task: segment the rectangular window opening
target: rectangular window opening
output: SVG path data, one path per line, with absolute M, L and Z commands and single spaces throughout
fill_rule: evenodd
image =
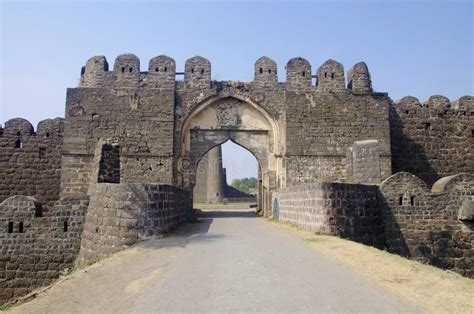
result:
M 24 231 L 23 226 L 23 222 L 19 222 L 18 228 L 18 232 L 21 233 L 25 232 Z
M 42 217 L 43 207 L 42 209 L 42 204 L 37 203 L 36 205 L 35 203 L 35 217 Z
M 415 205 L 415 198 L 416 197 L 412 196 L 410 198 L 410 205 L 413 206 Z
M 118 144 L 103 144 L 101 152 L 101 158 L 99 162 L 99 166 L 98 183 L 120 183 L 120 149 Z
M 39 159 L 44 159 L 46 154 L 46 148 L 39 148 Z
M 8 222 L 8 233 L 13 233 L 13 222 Z

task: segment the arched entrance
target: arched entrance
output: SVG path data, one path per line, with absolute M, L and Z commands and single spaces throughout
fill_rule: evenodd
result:
M 271 215 L 271 192 L 277 188 L 277 177 L 282 175 L 281 146 L 279 127 L 271 115 L 260 106 L 248 99 L 237 96 L 215 96 L 204 101 L 198 105 L 188 114 L 181 127 L 181 147 L 177 163 L 178 183 L 186 188 L 193 189 L 196 183 L 196 171 L 199 161 L 209 150 L 230 140 L 246 149 L 255 156 L 259 164 L 261 176 L 259 199 L 259 208 L 267 215 Z
M 245 148 L 235 143 L 231 140 L 228 141 L 211 149 L 203 156 L 199 159 L 196 171 L 196 183 L 193 190 L 193 202 L 201 204 L 224 203 L 248 203 L 254 206 L 257 201 L 258 189 L 258 179 L 261 172 L 257 158 Z M 252 181 L 257 184 L 251 191 L 247 185 Z M 241 180 L 247 181 L 242 187 Z M 237 180 L 234 187 L 232 184 L 234 180 Z M 242 189 L 235 187 L 239 185 Z

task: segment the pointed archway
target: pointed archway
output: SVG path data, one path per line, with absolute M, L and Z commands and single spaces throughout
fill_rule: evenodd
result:
M 209 150 L 199 161 L 196 170 L 196 183 L 193 190 L 193 200 L 195 204 L 226 203 L 248 203 L 253 204 L 257 203 L 258 187 L 258 177 L 260 172 L 260 168 L 257 160 L 254 155 L 246 149 L 230 140 Z M 253 183 L 255 186 L 248 186 Z
M 268 112 L 259 105 L 246 98 L 230 96 L 222 97 L 216 96 L 208 99 L 196 106 L 188 115 L 181 127 L 180 153 L 177 162 L 178 183 L 186 188 L 193 189 L 196 183 L 196 171 L 200 158 L 211 149 L 229 140 L 243 147 L 253 154 L 259 163 L 261 175 L 262 200 L 260 206 L 266 216 L 271 214 L 271 191 L 277 188 L 277 177 L 283 176 L 281 156 L 280 134 L 278 125 Z

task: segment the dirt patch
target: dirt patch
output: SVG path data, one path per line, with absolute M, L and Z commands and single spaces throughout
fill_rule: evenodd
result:
M 411 260 L 380 250 L 351 241 L 332 236 L 322 235 L 317 235 L 298 229 L 294 226 L 288 224 L 273 222 L 277 226 L 291 231 L 299 235 L 307 245 L 339 262 L 390 292 L 406 300 L 419 306 L 428 313 L 472 313 L 474 308 L 474 280 L 467 278 L 455 273 L 443 270 Z

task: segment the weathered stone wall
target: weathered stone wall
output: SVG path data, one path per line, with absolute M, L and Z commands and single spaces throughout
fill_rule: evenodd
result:
M 287 172 L 287 176 L 286 180 L 287 186 L 299 185 L 304 183 L 308 183 L 325 180 L 328 181 L 341 181 L 341 178 L 345 178 L 346 173 L 345 158 L 342 156 L 287 156 L 284 158 L 285 162 L 285 167 Z
M 443 268 L 450 269 L 469 277 L 474 277 L 474 247 L 474 208 L 472 202 L 474 198 L 474 176 L 470 174 L 460 174 L 441 179 L 434 185 L 431 191 L 423 181 L 414 175 L 404 172 L 400 172 L 386 179 L 381 186 L 381 197 L 387 249 L 388 251 L 419 260 Z
M 82 239 L 80 254 L 77 263 L 82 264 L 93 259 L 109 254 L 143 239 L 168 232 L 179 224 L 184 222 L 192 207 L 192 201 L 190 192 L 174 186 L 145 183 L 125 183 L 121 184 L 99 183 L 90 189 L 90 202 L 85 221 L 85 227 Z
M 6 121 L 4 130 L 0 134 L 0 202 L 14 195 L 32 196 L 43 204 L 45 213 L 49 211 L 53 205 L 59 198 L 61 161 L 63 134 L 63 119 L 58 118 L 41 121 L 38 125 L 36 134 L 29 121 L 19 118 Z
M 348 149 L 346 161 L 347 179 L 355 182 L 353 183 L 373 184 L 377 184 L 381 182 L 381 174 L 380 159 L 378 149 L 378 140 L 366 140 L 364 141 L 356 141 L 353 146 Z
M 352 82 L 355 75 L 351 74 L 349 85 L 346 89 L 343 65 L 333 60 L 328 60 L 318 68 L 316 88 L 309 92 L 286 90 L 286 151 L 285 158 L 290 167 L 287 171 L 287 184 L 291 185 L 303 182 L 326 181 L 335 180 L 342 181 L 347 179 L 345 170 L 347 162 L 346 157 L 346 152 L 356 141 L 371 140 L 377 140 L 379 144 L 378 148 L 382 177 L 390 176 L 390 140 L 388 116 L 388 107 L 391 99 L 384 93 L 373 93 L 371 88 L 359 89 L 354 89 Z M 294 168 L 308 169 L 307 174 L 292 173 Z M 366 68 L 365 77 L 371 77 Z M 312 166 L 307 167 L 308 159 Z M 298 165 L 300 161 L 306 164 Z
M 83 229 L 84 214 L 88 204 L 88 198 L 70 198 L 62 199 L 53 206 L 49 216 L 43 216 L 41 203 L 31 197 L 21 196 L 13 196 L 0 203 L 0 304 L 12 299 L 22 296 L 36 288 L 50 283 L 57 278 L 62 270 L 72 266 L 80 248 L 80 239 Z
M 275 186 L 265 186 L 266 190 L 272 190 L 276 187 L 323 180 L 347 180 L 346 170 L 347 164 L 346 151 L 356 141 L 377 140 L 381 177 L 386 177 L 391 174 L 390 143 L 388 117 L 388 107 L 390 100 L 386 93 L 372 93 L 370 72 L 364 63 L 358 63 L 350 70 L 347 87 L 343 65 L 333 60 L 325 61 L 317 70 L 317 84 L 312 84 L 311 66 L 308 61 L 300 57 L 291 59 L 286 66 L 287 82 L 278 83 L 278 67 L 275 61 L 267 57 L 258 58 L 254 66 L 254 78 L 253 82 L 211 81 L 211 63 L 200 55 L 188 59 L 184 66 L 184 81 L 175 81 L 176 65 L 170 57 L 160 56 L 150 60 L 147 72 L 139 72 L 140 62 L 135 55 L 126 54 L 117 57 L 113 70 L 109 72 L 107 61 L 101 56 L 90 58 L 82 72 L 80 88 L 69 89 L 66 112 L 69 122 L 66 126 L 65 161 L 62 174 L 69 177 L 68 184 L 63 184 L 62 193 L 84 192 L 86 188 L 81 180 L 88 176 L 86 160 L 92 153 L 93 142 L 99 138 L 108 139 L 120 143 L 122 179 L 126 181 L 141 180 L 181 185 L 193 184 L 177 163 L 177 159 L 184 157 L 187 133 L 183 128 L 187 119 L 203 104 L 214 105 L 213 100 L 219 103 L 218 114 L 218 129 L 251 131 L 252 127 L 258 129 L 257 124 L 243 127 L 238 123 L 242 117 L 248 117 L 247 113 L 235 117 L 219 115 L 221 109 L 227 108 L 224 114 L 232 114 L 231 109 L 243 103 L 257 105 L 273 125 L 267 126 L 269 143 L 265 147 L 269 170 L 263 168 L 263 185 L 275 182 Z M 193 130 L 200 127 L 200 133 L 208 131 L 202 126 L 194 126 Z M 155 149 L 158 142 L 162 146 L 162 150 Z M 160 124 L 148 123 L 161 120 Z
M 128 61 L 120 59 L 120 66 L 114 66 L 119 75 L 123 77 L 117 82 L 115 78 L 100 88 L 93 87 L 69 89 L 67 93 L 65 135 L 63 157 L 61 196 L 66 196 L 78 194 L 86 194 L 91 175 L 93 158 L 95 146 L 99 138 L 120 144 L 120 172 L 121 182 L 127 182 L 139 180 L 159 183 L 172 184 L 174 163 L 173 154 L 174 110 L 174 85 L 156 86 L 156 82 L 145 88 L 140 88 L 131 83 L 135 78 L 134 73 L 137 63 L 132 64 L 133 58 Z M 152 78 L 158 82 L 165 78 L 154 73 Z M 174 70 L 167 67 L 166 76 Z M 161 67 L 154 62 L 154 68 Z M 123 75 L 121 68 L 125 68 Z M 111 90 L 112 85 L 117 88 Z
M 385 94 L 353 95 L 350 90 L 342 89 L 332 92 L 322 91 L 314 91 L 310 94 L 286 92 L 287 109 L 286 114 L 286 150 L 285 159 L 287 167 L 287 185 L 318 181 L 342 181 L 347 180 L 346 169 L 347 165 L 346 152 L 356 141 L 371 140 L 377 140 L 381 177 L 385 177 L 391 174 L 390 142 L 388 115 L 389 97 Z
M 463 96 L 457 101 L 451 102 L 444 96 L 433 96 L 423 103 L 414 97 L 408 96 L 390 106 L 390 127 L 392 151 L 392 165 L 393 173 L 404 171 L 415 174 L 430 185 L 442 177 L 464 172 L 472 172 L 474 168 L 474 96 Z
M 440 179 L 431 189 L 419 178 L 406 172 L 400 172 L 384 180 L 380 187 L 367 185 L 336 183 L 314 183 L 284 188 L 275 192 L 272 206 L 274 217 L 294 224 L 302 229 L 335 235 L 380 248 L 383 248 L 390 252 L 425 262 L 444 269 L 450 269 L 468 277 L 474 277 L 473 243 L 474 239 L 474 176 L 470 174 L 460 174 Z
M 278 216 L 279 220 L 292 223 L 302 229 L 334 235 L 380 248 L 384 248 L 385 244 L 384 231 L 377 196 L 379 189 L 375 186 L 339 183 L 331 183 L 321 182 L 289 187 L 277 191 L 274 195 L 273 205 L 274 215 Z
M 196 183 L 193 190 L 193 203 L 208 203 L 208 173 L 209 175 L 207 159 L 202 159 L 199 163 L 197 167 L 196 174 Z
M 98 178 L 98 183 L 120 183 L 120 150 L 118 144 L 103 144 L 101 148 L 102 151 L 101 158 L 99 161 Z

